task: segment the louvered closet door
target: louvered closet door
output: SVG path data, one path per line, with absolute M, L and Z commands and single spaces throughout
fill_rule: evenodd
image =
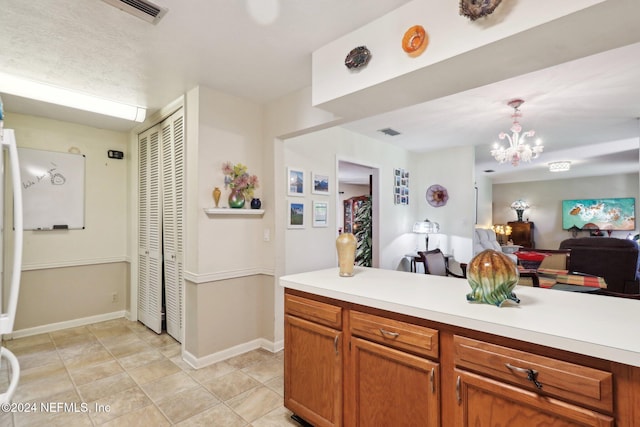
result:
M 157 126 L 139 135 L 139 222 L 138 283 L 138 317 L 141 322 L 157 333 L 161 333 L 162 321 L 161 317 L 162 305 L 162 257 L 161 220 L 159 134 L 161 127 Z
M 163 218 L 164 256 L 165 306 L 167 333 L 180 342 L 182 341 L 183 271 L 183 219 L 184 143 L 183 114 L 181 109 L 162 123 L 162 130 L 163 208 Z

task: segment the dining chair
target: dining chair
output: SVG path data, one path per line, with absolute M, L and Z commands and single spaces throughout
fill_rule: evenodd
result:
M 427 251 L 417 251 L 424 266 L 425 274 L 444 276 L 449 276 L 461 278 L 466 278 L 466 264 L 460 264 L 463 274 L 461 275 L 451 272 L 448 265 L 447 259 L 439 248 Z

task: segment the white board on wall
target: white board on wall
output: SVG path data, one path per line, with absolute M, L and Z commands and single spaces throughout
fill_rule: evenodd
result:
M 24 230 L 84 229 L 85 166 L 85 156 L 80 154 L 74 154 L 24 148 L 18 148 L 23 198 Z

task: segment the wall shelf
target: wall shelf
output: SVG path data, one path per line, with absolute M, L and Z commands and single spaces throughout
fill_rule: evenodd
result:
M 204 212 L 208 215 L 218 215 L 241 216 L 245 215 L 262 216 L 264 213 L 264 209 L 248 209 L 242 208 L 238 209 L 226 208 L 204 208 Z

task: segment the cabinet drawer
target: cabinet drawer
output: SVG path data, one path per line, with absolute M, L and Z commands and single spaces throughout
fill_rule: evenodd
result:
M 521 351 L 459 336 L 454 336 L 455 364 L 459 367 L 463 367 L 481 374 L 513 383 L 542 394 L 561 398 L 568 401 L 609 412 L 613 412 L 612 381 L 612 374 L 607 372 L 547 357 L 536 355 Z
M 412 352 L 433 358 L 438 358 L 438 331 L 433 329 L 369 314 L 354 311 L 350 311 L 350 322 L 351 334 L 357 336 L 395 348 Z
M 285 294 L 285 313 L 340 330 L 342 329 L 342 308 L 333 305 L 312 300 L 306 298 Z

